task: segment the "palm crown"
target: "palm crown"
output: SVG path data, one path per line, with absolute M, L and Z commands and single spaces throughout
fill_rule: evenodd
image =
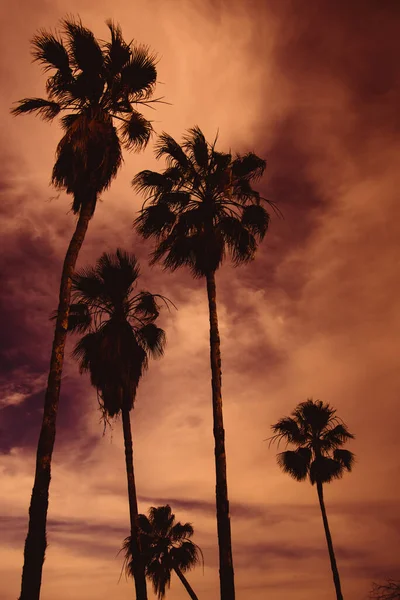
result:
M 149 354 L 157 358 L 163 354 L 165 339 L 164 331 L 154 324 L 160 312 L 156 300 L 163 297 L 143 291 L 134 293 L 139 273 L 139 267 L 135 256 L 118 249 L 115 255 L 104 253 L 97 262 L 95 268 L 88 268 L 76 273 L 73 279 L 73 299 L 69 319 L 69 330 L 85 334 L 75 346 L 74 355 L 79 361 L 81 371 L 89 371 L 92 385 L 98 389 L 99 401 L 105 417 L 115 417 L 123 408 L 132 409 L 139 380 L 147 367 Z
M 234 158 L 231 154 L 215 151 L 216 140 L 209 145 L 198 126 L 188 130 L 181 146 L 169 134 L 163 133 L 156 144 L 156 158 L 166 157 L 167 167 L 162 173 L 146 170 L 137 174 L 132 182 L 135 189 L 145 194 L 146 200 L 141 213 L 135 222 L 139 233 L 145 238 L 156 237 L 157 246 L 152 256 L 152 263 L 162 260 L 165 267 L 173 270 L 184 265 L 189 266 L 194 276 L 199 277 L 215 272 L 222 262 L 228 249 L 235 265 L 251 260 L 254 256 L 258 241 L 264 237 L 268 227 L 269 215 L 262 203 L 263 199 L 252 185 L 264 173 L 266 162 L 251 152 Z
M 202 556 L 200 548 L 190 540 L 194 533 L 193 526 L 189 523 L 182 524 L 176 521 L 170 505 L 156 507 L 151 507 L 147 516 L 142 514 L 139 515 L 139 526 L 142 554 L 146 564 L 146 575 L 152 582 L 154 590 L 160 600 L 165 596 L 166 588 L 170 586 L 171 574 L 172 570 L 177 570 L 185 572 L 191 569 L 199 563 Z M 123 549 L 125 553 L 125 565 L 127 574 L 131 574 L 133 570 L 131 543 L 130 536 L 124 540 Z
M 313 485 L 317 482 L 326 483 L 343 476 L 345 470 L 351 471 L 354 461 L 354 454 L 341 447 L 349 440 L 354 438 L 345 425 L 336 415 L 335 409 L 319 400 L 315 401 L 308 399 L 307 401 L 299 404 L 293 412 L 291 417 L 285 417 L 272 426 L 275 435 L 270 440 L 279 442 L 283 440 L 297 447 L 296 450 L 287 450 L 278 454 L 277 459 L 281 468 L 295 479 L 301 481 L 308 477 Z
M 155 57 L 146 46 L 127 44 L 123 39 L 120 27 L 108 21 L 111 38 L 110 42 L 98 42 L 90 30 L 84 27 L 79 20 L 65 19 L 62 23 L 62 35 L 41 31 L 32 41 L 34 58 L 44 66 L 45 72 L 51 72 L 46 83 L 47 98 L 24 98 L 12 112 L 16 115 L 35 112 L 49 122 L 62 113 L 61 124 L 65 133 L 58 145 L 52 177 L 53 184 L 73 195 L 73 210 L 76 214 L 85 202 L 91 201 L 94 207 L 97 195 L 106 189 L 116 175 L 122 161 L 121 146 L 136 150 L 143 148 L 148 143 L 152 130 L 152 124 L 133 107 L 157 101 L 151 100 L 157 77 Z

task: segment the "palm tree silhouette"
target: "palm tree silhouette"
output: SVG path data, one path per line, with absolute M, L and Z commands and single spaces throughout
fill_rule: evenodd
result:
M 284 417 L 271 427 L 275 434 L 271 439 L 271 442 L 283 440 L 296 447 L 296 450 L 287 450 L 277 454 L 277 461 L 282 470 L 298 481 L 303 481 L 308 477 L 312 485 L 316 484 L 330 559 L 337 600 L 343 600 L 339 575 L 323 497 L 323 484 L 342 477 L 345 470 L 351 471 L 354 463 L 354 453 L 342 448 L 346 442 L 354 437 L 348 430 L 346 425 L 336 416 L 336 410 L 319 400 L 315 401 L 309 398 L 306 402 L 300 403 L 292 413 L 292 417 Z
M 132 547 L 132 553 L 135 558 L 133 573 L 138 600 L 146 600 L 147 596 L 144 563 L 141 554 L 139 534 L 138 511 L 133 461 L 133 450 L 130 417 L 140 379 L 147 368 L 150 355 L 156 358 L 162 356 L 165 343 L 165 332 L 154 324 L 159 314 L 157 299 L 162 297 L 146 292 L 134 293 L 139 275 L 139 267 L 135 256 L 118 249 L 114 255 L 104 253 L 93 268 L 87 268 L 73 275 L 72 291 L 73 299 L 68 330 L 84 334 L 76 345 L 73 354 L 79 362 L 81 372 L 89 371 L 92 385 L 97 389 L 99 402 L 105 422 L 122 414 L 126 464 Z
M 166 594 L 166 588 L 170 586 L 172 570 L 176 573 L 192 600 L 198 600 L 197 596 L 185 577 L 184 573 L 196 566 L 202 557 L 202 553 L 199 547 L 191 541 L 194 531 L 190 523 L 183 524 L 175 521 L 175 516 L 172 512 L 170 505 L 157 507 L 151 507 L 147 516 L 139 514 L 139 522 L 141 545 L 146 564 L 146 574 L 153 584 L 153 588 L 159 600 L 163 599 Z M 134 571 L 134 563 L 131 537 L 127 537 L 124 541 L 123 548 L 125 555 L 125 563 L 126 573 L 131 576 Z
M 122 147 L 138 151 L 146 146 L 152 131 L 151 123 L 133 106 L 148 104 L 151 100 L 156 80 L 155 58 L 146 47 L 125 43 L 119 26 L 107 22 L 111 35 L 111 42 L 98 42 L 91 31 L 83 26 L 80 20 L 64 19 L 61 33 L 54 34 L 42 31 L 32 41 L 34 59 L 44 66 L 44 71 L 49 74 L 46 85 L 47 98 L 24 98 L 12 112 L 16 115 L 34 112 L 48 122 L 65 112 L 61 119 L 63 136 L 57 147 L 52 183 L 57 188 L 64 190 L 73 197 L 72 209 L 78 220 L 65 257 L 61 277 L 58 310 L 45 398 L 43 419 L 37 451 L 35 476 L 29 512 L 29 526 L 25 546 L 20 600 L 39 600 L 42 572 L 46 548 L 46 524 L 51 473 L 51 461 L 54 445 L 71 291 L 71 278 L 90 220 L 93 215 L 99 194 L 108 188 L 117 174 L 122 161 Z
M 166 157 L 167 167 L 162 173 L 146 170 L 137 174 L 133 180 L 133 188 L 145 194 L 146 200 L 140 215 L 135 222 L 138 232 L 145 238 L 155 237 L 157 247 L 153 253 L 151 263 L 161 261 L 165 268 L 173 270 L 188 265 L 194 278 L 206 278 L 210 323 L 210 356 L 212 380 L 213 430 L 215 440 L 216 500 L 219 551 L 221 600 L 234 600 L 235 594 L 227 481 L 222 402 L 220 340 L 218 326 L 215 273 L 229 252 L 235 266 L 250 261 L 254 257 L 258 241 L 262 240 L 268 228 L 269 216 L 263 205 L 261 195 L 251 187 L 253 182 L 262 176 L 266 166 L 265 161 L 251 153 L 233 158 L 231 154 L 215 151 L 217 138 L 212 145 L 208 143 L 198 126 L 188 130 L 181 145 L 165 132 L 161 135 L 156 145 L 156 158 Z

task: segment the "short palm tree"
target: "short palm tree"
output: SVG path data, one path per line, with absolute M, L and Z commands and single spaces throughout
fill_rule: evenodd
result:
M 198 600 L 197 596 L 184 575 L 184 573 L 196 566 L 202 558 L 201 549 L 190 540 L 194 533 L 193 526 L 189 523 L 183 524 L 175 521 L 175 516 L 172 512 L 170 505 L 157 507 L 151 507 L 147 516 L 139 514 L 139 522 L 141 545 L 146 564 L 146 574 L 153 584 L 153 588 L 159 600 L 165 598 L 167 586 L 169 589 L 172 571 L 176 573 L 192 600 Z M 127 574 L 132 575 L 134 571 L 133 547 L 131 537 L 124 539 L 123 549 L 125 553 L 125 565 Z
M 266 163 L 252 152 L 234 157 L 229 153 L 218 152 L 215 148 L 217 139 L 211 145 L 197 126 L 188 131 L 181 145 L 165 132 L 161 135 L 156 146 L 156 158 L 166 157 L 167 168 L 161 173 L 146 170 L 137 174 L 133 181 L 134 188 L 145 194 L 145 205 L 135 222 L 138 232 L 145 238 L 155 238 L 156 244 L 151 263 L 161 261 L 165 268 L 173 270 L 183 266 L 189 267 L 194 278 L 205 278 L 208 298 L 210 325 L 210 355 L 212 379 L 213 430 L 215 441 L 216 499 L 220 570 L 221 600 L 234 600 L 235 595 L 226 465 L 222 402 L 220 339 L 218 325 L 215 274 L 229 252 L 235 266 L 250 261 L 254 257 L 258 242 L 262 240 L 268 228 L 269 216 L 263 204 L 263 200 L 252 184 L 263 175 Z
M 29 526 L 25 546 L 21 593 L 20 600 L 39 600 L 42 572 L 46 548 L 46 527 L 51 471 L 51 461 L 54 445 L 71 291 L 71 278 L 90 220 L 93 215 L 99 194 L 108 188 L 118 171 L 122 161 L 122 147 L 139 151 L 146 146 L 152 131 L 151 123 L 135 108 L 150 103 L 156 80 L 155 58 L 146 47 L 124 43 L 120 27 L 108 22 L 111 38 L 109 42 L 98 42 L 91 31 L 83 26 L 79 20 L 64 19 L 60 35 L 42 31 L 32 39 L 33 55 L 49 74 L 46 86 L 47 98 L 28 98 L 21 100 L 13 111 L 14 116 L 33 112 L 49 122 L 60 115 L 63 134 L 57 148 L 51 183 L 72 196 L 72 209 L 78 220 L 65 257 L 61 276 L 58 311 L 45 398 L 43 420 L 38 444 L 35 477 L 29 512 Z
M 141 555 L 138 525 L 138 510 L 133 460 L 133 453 L 130 412 L 133 407 L 139 381 L 147 367 L 150 354 L 156 358 L 164 354 L 165 334 L 155 323 L 159 313 L 157 299 L 162 297 L 146 292 L 134 293 L 139 275 L 139 267 L 135 256 L 118 249 L 114 255 L 104 253 L 97 262 L 95 267 L 82 270 L 74 275 L 72 286 L 73 302 L 70 313 L 69 331 L 83 333 L 74 350 L 74 356 L 79 362 L 81 372 L 89 371 L 92 385 L 96 388 L 100 405 L 105 421 L 121 414 L 124 438 L 130 519 L 133 554 L 136 558 L 133 571 L 137 600 L 145 600 L 147 596 L 144 565 Z
M 343 600 L 339 575 L 323 497 L 323 484 L 328 483 L 343 476 L 345 470 L 351 471 L 354 463 L 354 453 L 342 448 L 346 442 L 354 437 L 348 430 L 347 426 L 336 416 L 336 410 L 329 405 L 319 400 L 315 401 L 310 399 L 299 404 L 293 412 L 291 417 L 284 417 L 271 427 L 275 434 L 270 441 L 284 441 L 295 446 L 297 450 L 285 450 L 277 455 L 278 463 L 282 470 L 298 481 L 303 481 L 308 477 L 312 485 L 316 484 L 328 548 L 336 593 L 337 600 Z

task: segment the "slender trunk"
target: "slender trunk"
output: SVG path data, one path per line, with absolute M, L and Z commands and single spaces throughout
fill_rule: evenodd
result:
M 78 255 L 85 237 L 89 222 L 93 212 L 93 203 L 88 203 L 81 210 L 77 224 L 66 254 L 63 266 L 60 286 L 59 301 L 47 386 L 45 397 L 43 417 L 37 451 L 35 476 L 29 511 L 29 523 L 24 552 L 24 563 L 22 575 L 20 600 L 39 600 L 43 566 L 47 544 L 46 535 L 46 525 L 51 475 L 51 462 L 56 432 L 56 425 L 67 331 L 71 289 L 71 278 L 74 271 Z
M 189 595 L 192 600 L 198 600 L 198 598 L 194 591 L 185 577 L 180 569 L 174 566 L 174 570 L 177 575 L 181 581 Z
M 225 435 L 223 422 L 220 341 L 218 326 L 215 273 L 211 273 L 206 276 L 209 308 L 210 328 L 210 356 L 212 379 L 213 430 L 215 442 L 216 488 L 216 503 L 220 574 L 220 590 L 221 600 L 235 600 L 234 574 L 232 554 L 231 531 L 227 483 L 227 474 L 225 444 Z
M 138 525 L 138 509 L 134 471 L 133 460 L 133 448 L 129 410 L 122 408 L 122 417 L 125 451 L 127 479 L 130 518 L 131 536 L 131 543 L 133 563 L 135 587 L 137 600 L 147 600 L 147 593 L 145 573 L 145 566 L 141 556 L 140 539 Z
M 324 503 L 323 492 L 323 486 L 321 482 L 317 482 L 317 489 L 320 506 L 322 515 L 326 538 L 327 542 L 334 582 L 336 593 L 337 600 L 343 600 L 339 575 L 334 552 L 333 545 L 328 522 L 326 511 Z

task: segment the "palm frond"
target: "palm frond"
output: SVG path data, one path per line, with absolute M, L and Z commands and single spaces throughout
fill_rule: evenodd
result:
M 93 332 L 89 332 L 80 339 L 75 346 L 72 354 L 79 364 L 79 368 L 81 373 L 91 370 L 92 365 L 96 364 L 98 357 L 98 352 L 101 335 L 98 330 Z M 95 376 L 92 378 L 92 382 L 97 388 L 97 382 Z
M 241 179 L 232 181 L 231 195 L 235 197 L 238 202 L 244 205 L 249 202 L 252 202 L 258 204 L 260 203 L 260 196 L 259 192 L 254 189 L 251 184 L 247 179 Z
M 73 60 L 75 66 L 83 72 L 93 74 L 100 74 L 104 63 L 104 58 L 102 50 L 93 33 L 87 28 L 83 26 L 81 20 L 67 19 L 62 19 L 62 26 L 67 38 L 68 49 Z
M 232 163 L 232 170 L 233 176 L 237 179 L 253 180 L 255 181 L 261 178 L 266 168 L 266 161 L 262 159 L 252 152 L 250 152 L 242 156 L 238 155 L 236 159 Z
M 97 261 L 96 268 L 96 273 L 98 277 L 102 282 L 103 288 L 114 307 L 119 307 L 128 298 L 133 286 L 137 280 L 140 274 L 140 267 L 135 255 L 118 248 L 115 253 L 110 253 L 104 252 Z
M 340 462 L 327 456 L 317 456 L 311 464 L 309 474 L 311 483 L 314 484 L 318 481 L 322 483 L 329 483 L 334 479 L 338 479 L 343 476 L 344 468 Z
M 129 150 L 139 151 L 146 147 L 154 130 L 150 121 L 149 121 L 140 113 L 134 110 L 133 110 L 128 119 L 124 120 L 119 130 L 124 147 Z
M 286 417 L 281 419 L 271 427 L 275 435 L 271 439 L 271 441 L 280 440 L 282 439 L 287 441 L 288 443 L 292 443 L 297 445 L 301 445 L 306 442 L 306 438 L 303 432 L 294 418 Z
M 177 521 L 171 529 L 170 535 L 173 542 L 178 542 L 185 539 L 194 536 L 194 531 L 193 527 L 191 523 L 187 523 L 183 524 Z
M 139 192 L 144 192 L 147 197 L 158 196 L 163 193 L 171 191 L 174 182 L 164 174 L 148 170 L 143 170 L 135 175 L 132 181 L 133 188 Z
M 61 125 L 64 131 L 67 132 L 72 128 L 73 128 L 76 122 L 80 117 L 79 113 L 68 113 L 70 114 L 63 115 L 60 120 L 61 121 Z
M 82 269 L 74 274 L 72 278 L 72 295 L 74 302 L 88 304 L 89 306 L 101 302 L 104 298 L 104 287 L 103 282 L 95 268 L 90 267 Z
M 87 304 L 83 303 L 75 303 L 70 305 L 68 320 L 68 331 L 72 333 L 86 333 L 90 328 L 92 324 L 92 318 Z
M 211 156 L 211 167 L 214 173 L 218 176 L 226 172 L 232 161 L 232 157 L 230 153 L 226 153 L 220 152 L 213 150 Z
M 68 53 L 62 42 L 62 39 L 44 30 L 42 30 L 32 39 L 32 53 L 34 57 L 34 60 L 44 65 L 44 70 L 56 69 L 61 72 L 64 76 L 68 76 L 71 72 Z
M 165 169 L 163 173 L 163 176 L 174 185 L 176 186 L 182 183 L 183 183 L 182 177 L 182 173 L 181 169 L 177 166 L 173 166 Z
M 94 119 L 91 111 L 79 113 L 79 117 L 73 122 L 57 146 L 56 159 L 52 175 L 52 182 L 58 188 L 64 189 L 74 197 L 73 206 L 73 211 L 77 213 L 83 204 L 107 189 L 116 175 L 122 162 L 121 146 L 117 132 L 112 122 L 111 117 L 99 109 Z
M 132 300 L 130 304 L 130 311 L 134 316 L 138 316 L 142 320 L 146 320 L 154 321 L 159 315 L 159 308 L 156 297 L 149 292 L 142 291 L 138 294 Z
M 307 399 L 308 400 L 299 404 L 293 413 L 293 416 L 303 423 L 306 424 L 315 435 L 319 435 L 329 424 L 334 416 L 335 410 L 330 405 L 318 400 Z
M 128 44 L 126 44 L 123 38 L 121 27 L 113 22 L 112 20 L 107 20 L 106 24 L 110 31 L 111 35 L 111 42 L 105 43 L 106 56 L 105 61 L 111 78 L 120 73 L 123 67 L 129 62 L 131 55 L 131 50 Z
M 168 505 L 156 507 L 150 507 L 148 512 L 148 516 L 149 520 L 152 525 L 153 531 L 158 534 L 166 535 L 170 530 L 175 520 L 175 516 L 172 512 L 170 505 L 166 504 Z
M 209 149 L 204 135 L 198 126 L 189 129 L 187 133 L 184 137 L 183 147 L 190 156 L 193 162 L 197 164 L 198 168 L 204 170 L 207 168 L 209 161 Z
M 167 133 L 163 132 L 159 137 L 155 145 L 156 158 L 159 159 L 165 156 L 168 167 L 176 167 L 180 169 L 183 174 L 187 173 L 192 166 L 182 147 Z
M 153 323 L 148 323 L 142 327 L 138 330 L 137 334 L 142 344 L 146 351 L 150 353 L 154 358 L 159 358 L 163 356 L 166 342 L 166 336 L 164 330 L 158 327 Z
M 26 98 L 18 101 L 18 106 L 12 109 L 11 113 L 16 116 L 23 114 L 34 112 L 38 113 L 44 120 L 52 121 L 61 111 L 60 103 L 40 98 Z
M 134 222 L 134 226 L 140 235 L 146 239 L 152 236 L 158 238 L 165 235 L 166 233 L 170 231 L 176 220 L 176 218 L 173 212 L 166 203 L 160 203 L 148 207 L 142 210 Z
M 218 222 L 218 230 L 221 234 L 226 244 L 230 251 L 234 265 L 237 266 L 253 259 L 257 248 L 257 244 L 254 236 L 242 223 L 237 217 L 225 216 Z
M 154 592 L 157 596 L 158 600 L 161 600 L 165 597 L 167 588 L 171 587 L 170 586 L 171 576 L 171 570 L 165 568 L 165 566 L 160 562 L 154 560 L 148 564 L 146 570 L 146 574 L 152 583 Z
M 341 446 L 349 440 L 354 439 L 354 435 L 349 432 L 347 428 L 342 422 L 329 429 L 326 430 L 321 437 L 321 444 L 324 450 L 328 450 L 336 448 Z
M 297 481 L 302 481 L 306 478 L 310 468 L 311 452 L 307 447 L 301 447 L 294 451 L 287 450 L 278 454 L 277 457 L 277 461 L 283 472 L 287 473 Z
M 267 232 L 270 220 L 270 217 L 267 211 L 261 205 L 255 204 L 250 205 L 243 207 L 241 222 L 253 235 L 257 236 L 259 240 L 262 240 Z
M 190 193 L 182 190 L 173 191 L 164 193 L 160 196 L 158 200 L 161 205 L 161 203 L 165 204 L 178 213 L 183 214 L 185 213 L 185 209 L 189 207 L 189 205 L 192 200 Z
M 334 460 L 341 464 L 343 468 L 350 472 L 351 471 L 355 461 L 355 456 L 352 452 L 345 449 L 339 449 L 334 450 L 333 454 Z
M 208 235 L 203 232 L 199 232 L 188 236 L 180 236 L 175 234 L 171 234 L 159 243 L 151 256 L 150 265 L 162 260 L 164 269 L 169 269 L 173 271 L 183 266 L 189 267 L 194 278 L 200 278 L 206 276 L 207 273 L 214 272 L 222 262 L 224 257 L 224 242 L 222 236 Z
M 170 552 L 171 556 L 172 563 L 178 567 L 181 572 L 186 572 L 196 566 L 200 562 L 200 558 L 198 548 L 194 543 L 189 540 L 185 540 L 177 547 L 173 547 Z
M 135 101 L 135 96 L 139 95 L 139 99 L 143 97 L 148 98 L 152 93 L 156 83 L 157 75 L 156 65 L 157 59 L 156 54 L 150 52 L 149 47 L 144 45 L 139 45 L 132 48 L 131 55 L 129 62 L 125 64 L 121 70 L 121 86 L 126 89 L 128 94 L 132 96 L 132 101 Z
M 77 93 L 77 80 L 74 76 L 71 71 L 64 73 L 61 71 L 57 71 L 54 75 L 48 77 L 46 84 L 46 89 L 49 99 L 55 99 L 64 107 L 69 108 L 75 104 L 78 97 L 81 98 Z

